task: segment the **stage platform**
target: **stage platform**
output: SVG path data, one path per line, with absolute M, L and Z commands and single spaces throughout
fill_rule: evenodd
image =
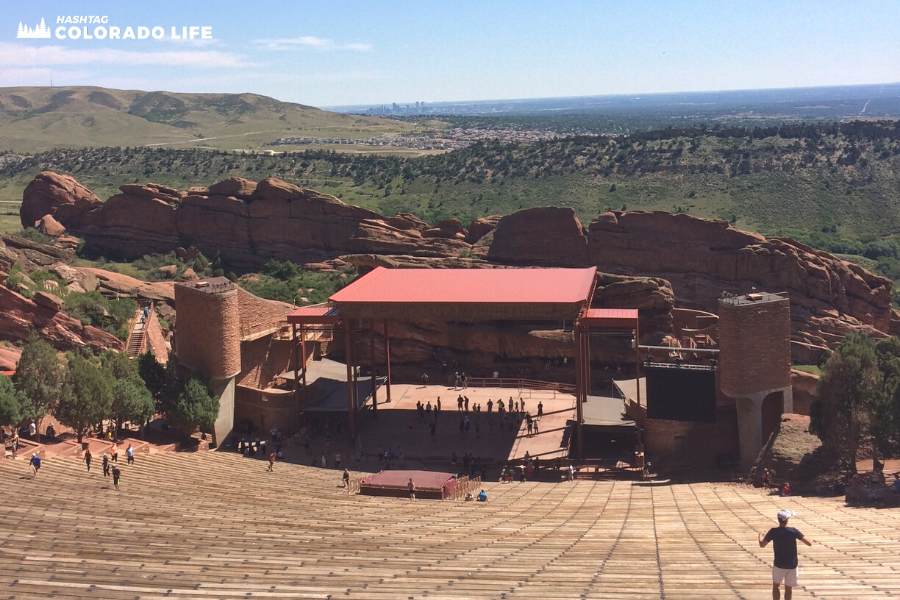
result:
M 360 494 L 373 496 L 408 497 L 408 483 L 411 478 L 416 488 L 415 494 L 417 499 L 444 499 L 453 498 L 456 488 L 457 480 L 452 473 L 415 470 L 386 470 L 360 480 Z

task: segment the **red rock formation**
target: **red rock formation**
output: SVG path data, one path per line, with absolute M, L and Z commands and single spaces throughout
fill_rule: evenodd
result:
M 587 240 L 581 223 L 572 208 L 546 207 L 539 207 L 519 211 L 500 219 L 493 233 L 493 240 L 487 255 L 488 260 L 505 264 L 568 267 L 580 267 L 588 265 L 587 248 Z
M 882 336 L 889 331 L 893 314 L 890 302 L 891 281 L 831 255 L 785 238 L 770 238 L 736 229 L 725 222 L 663 212 L 615 212 L 601 215 L 592 221 L 588 237 L 589 261 L 603 270 L 617 273 L 653 275 L 670 281 L 680 304 L 717 313 L 717 301 L 723 291 L 745 293 L 754 289 L 771 292 L 788 291 L 791 301 L 793 339 L 821 347 L 832 347 L 850 331 L 861 331 Z
M 412 215 L 382 216 L 365 209 L 345 204 L 336 198 L 271 178 L 258 183 L 236 177 L 185 193 L 154 184 L 121 186 L 121 192 L 103 204 L 71 178 L 44 172 L 29 185 L 23 197 L 22 222 L 52 214 L 58 222 L 102 251 L 132 257 L 152 252 L 168 252 L 189 242 L 211 257 L 217 253 L 238 265 L 257 265 L 272 259 L 322 263 L 349 254 L 378 256 L 370 261 L 415 262 L 420 258 L 443 259 L 457 265 L 460 256 L 482 258 L 504 265 L 565 266 L 597 265 L 602 271 L 623 275 L 662 278 L 670 282 L 680 305 L 715 312 L 721 292 L 786 291 L 791 296 L 793 337 L 798 353 L 810 358 L 851 331 L 864 331 L 873 335 L 900 333 L 900 314 L 890 308 L 891 281 L 789 239 L 771 238 L 738 230 L 723 222 L 661 212 L 606 213 L 593 220 L 587 233 L 571 208 L 548 207 L 527 209 L 501 218 L 489 217 L 473 220 L 468 235 L 457 220 L 447 220 L 434 229 Z M 653 329 L 663 332 L 668 324 L 657 319 Z
M 457 219 L 447 219 L 439 222 L 436 227 L 427 229 L 422 234 L 423 237 L 434 237 L 450 239 L 464 240 L 467 234 L 465 230 Z
M 0 371 L 14 371 L 21 355 L 21 349 L 14 347 L 4 347 L 0 346 Z
M 63 306 L 63 300 L 57 296 L 48 292 L 40 291 L 34 293 L 33 301 L 37 305 L 51 309 L 55 312 L 59 312 Z
M 494 230 L 503 215 L 493 215 L 485 217 L 480 217 L 472 220 L 469 227 L 469 231 L 465 239 L 468 244 L 474 244 L 480 240 L 486 235 Z
M 46 235 L 54 237 L 59 237 L 65 235 L 66 231 L 64 227 L 50 214 L 45 214 L 40 220 L 37 227 L 40 232 Z
M 124 344 L 112 335 L 91 326 L 84 326 L 77 320 L 53 309 L 36 303 L 0 285 L 0 339 L 27 341 L 32 331 L 36 331 L 40 337 L 59 350 L 77 349 L 86 346 L 102 349 L 124 350 Z
M 109 294 L 159 301 L 174 305 L 174 282 L 146 282 L 121 274 L 95 268 L 81 267 L 69 267 L 75 272 L 77 280 L 82 281 L 93 279 L 95 283 L 95 288 Z
M 73 223 L 77 221 L 77 216 L 101 204 L 100 199 L 70 176 L 57 174 L 49 171 L 40 172 L 28 185 L 23 192 L 23 201 L 20 211 L 20 217 L 23 227 L 35 227 L 43 216 L 49 214 L 54 216 L 59 221 Z
M 802 415 L 809 415 L 809 410 L 812 402 L 816 400 L 818 396 L 818 376 L 798 370 L 791 370 L 793 408 L 792 413 Z

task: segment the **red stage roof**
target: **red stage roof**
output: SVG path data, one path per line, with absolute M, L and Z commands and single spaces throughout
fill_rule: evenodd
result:
M 313 324 L 336 323 L 339 319 L 339 313 L 338 308 L 325 304 L 296 308 L 286 316 L 288 323 Z
M 619 328 L 634 328 L 638 320 L 638 309 L 588 309 L 579 320 L 581 324 L 600 327 Z
M 549 268 L 533 269 L 387 269 L 379 267 L 331 296 L 330 300 L 336 303 L 445 303 L 519 304 L 577 303 L 588 300 L 594 284 L 596 267 L 577 269 Z

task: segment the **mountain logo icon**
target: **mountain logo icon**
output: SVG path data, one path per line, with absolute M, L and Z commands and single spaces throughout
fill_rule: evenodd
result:
M 34 28 L 25 26 L 20 22 L 18 27 L 17 38 L 51 38 L 51 30 L 46 24 L 44 18 L 42 18 L 40 24 Z

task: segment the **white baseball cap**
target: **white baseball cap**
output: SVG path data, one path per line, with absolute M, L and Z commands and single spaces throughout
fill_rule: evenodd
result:
M 786 521 L 797 514 L 793 511 L 784 509 L 778 512 L 777 516 L 779 521 Z

